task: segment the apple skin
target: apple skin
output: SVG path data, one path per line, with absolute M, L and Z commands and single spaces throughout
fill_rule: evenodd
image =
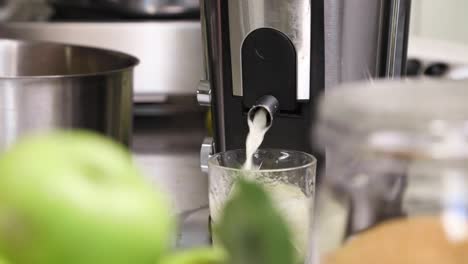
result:
M 147 183 L 133 164 L 131 156 L 125 148 L 103 137 L 83 131 L 59 132 L 25 139 L 0 157 L 0 251 L 9 262 L 18 264 L 154 264 L 170 248 L 174 228 L 174 221 L 166 198 Z
M 223 249 L 218 247 L 214 247 L 212 248 L 198 248 L 192 249 L 185 251 L 178 252 L 171 255 L 168 255 L 161 259 L 161 260 L 158 264 L 227 264 L 229 260 L 227 252 Z
M 0 264 L 10 264 L 5 260 L 6 259 L 0 256 Z

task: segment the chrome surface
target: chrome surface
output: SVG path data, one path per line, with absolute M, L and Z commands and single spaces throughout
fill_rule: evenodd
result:
M 214 143 L 213 138 L 209 137 L 208 137 L 203 140 L 203 141 L 200 152 L 200 163 L 201 171 L 207 173 L 208 171 L 208 161 L 210 157 L 214 154 Z
M 224 95 L 224 83 L 226 76 L 224 76 L 225 65 L 223 65 L 223 51 L 228 47 L 224 47 L 222 36 L 223 29 L 221 19 L 221 5 L 223 0 L 201 0 L 201 13 L 205 16 L 202 16 L 202 24 L 207 25 L 206 35 L 207 45 L 209 52 L 207 57 L 208 61 L 208 70 L 210 78 L 209 79 L 212 90 L 215 93 L 213 98 L 216 102 L 218 111 L 222 112 L 225 111 L 224 103 L 223 99 Z M 215 147 L 216 152 L 220 152 L 225 151 L 225 119 L 215 113 L 213 121 L 218 127 L 217 144 Z
M 129 144 L 132 127 L 132 89 L 133 69 L 138 63 L 137 59 L 125 54 L 98 49 L 38 42 L 28 42 L 9 40 L 0 40 L 0 150 L 7 148 L 21 137 L 28 134 L 60 128 L 64 129 L 81 128 L 97 131 L 109 136 L 125 144 Z
M 403 54 L 406 52 L 407 46 L 407 41 L 406 36 L 409 25 L 410 8 L 411 4 L 411 0 L 391 0 L 390 17 L 390 24 L 389 29 L 388 44 L 386 72 L 386 76 L 390 78 L 401 76 L 402 72 L 403 72 L 404 58 Z
M 200 106 L 211 106 L 211 89 L 209 81 L 203 80 L 201 80 L 198 86 L 197 91 L 197 100 Z
M 91 1 L 87 0 L 51 0 L 52 3 L 76 7 L 94 9 L 113 10 L 123 14 L 141 16 L 170 15 L 179 15 L 198 11 L 199 7 L 199 3 L 198 0 L 95 0 Z
M 297 100 L 306 100 L 310 99 L 310 75 L 311 67 L 310 63 L 311 33 L 311 5 L 309 0 L 238 0 L 236 1 L 229 1 L 229 21 L 231 52 L 233 88 L 233 94 L 237 96 L 243 96 L 241 49 L 245 38 L 254 30 L 260 28 L 272 28 L 280 31 L 289 37 L 296 49 L 297 57 Z
M 384 40 L 383 32 L 384 28 L 384 0 L 356 0 L 351 4 L 347 4 L 345 0 L 331 0 L 329 1 L 324 1 L 325 11 L 325 79 L 326 89 L 332 88 L 343 82 L 353 81 L 373 78 L 379 76 L 379 68 L 381 64 L 382 44 Z
M 201 27 L 199 21 L 163 21 L 155 22 L 71 23 L 56 22 L 52 23 L 8 23 L 0 24 L 0 37 L 60 42 L 91 46 L 115 50 L 131 54 L 139 58 L 141 63 L 135 70 L 134 96 L 136 102 L 153 102 L 162 95 L 193 95 L 199 80 L 203 78 L 203 65 L 201 33 Z
M 201 30 L 202 34 L 201 37 L 203 49 L 203 67 L 204 73 L 203 80 L 205 80 L 210 81 L 210 77 L 209 64 L 210 59 L 209 58 L 209 48 L 208 43 L 209 43 L 207 30 L 208 32 L 207 25 L 206 9 L 205 7 L 204 0 L 199 0 L 200 2 L 200 14 Z
M 411 1 L 407 0 L 398 0 L 392 1 L 390 7 L 386 5 L 391 2 L 381 0 L 355 0 L 352 5 L 343 0 L 324 1 L 325 7 L 325 78 L 326 88 L 330 89 L 343 82 L 371 79 L 379 77 L 395 77 L 401 75 L 403 62 L 406 50 L 407 33 L 409 20 L 409 12 Z
M 250 109 L 248 113 L 248 117 L 250 121 L 253 121 L 254 117 L 258 110 L 262 109 L 266 111 L 268 115 L 267 118 L 267 128 L 271 127 L 273 123 L 274 117 L 279 107 L 279 102 L 274 96 L 268 95 L 259 99 L 254 106 Z

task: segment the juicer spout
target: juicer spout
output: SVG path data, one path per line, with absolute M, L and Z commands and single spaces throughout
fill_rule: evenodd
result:
M 266 95 L 266 96 L 261 97 L 256 103 L 249 111 L 248 113 L 248 117 L 249 121 L 253 121 L 253 119 L 256 113 L 261 109 L 265 110 L 267 114 L 267 126 L 269 129 L 272 125 L 275 113 L 276 113 L 279 107 L 279 102 L 275 97 L 270 95 Z

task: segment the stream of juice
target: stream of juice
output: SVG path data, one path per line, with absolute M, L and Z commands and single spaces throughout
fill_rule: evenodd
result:
M 293 242 L 300 258 L 305 258 L 308 241 L 310 221 L 310 212 L 311 198 L 306 196 L 298 186 L 278 181 L 270 184 L 263 184 L 264 188 L 268 192 L 276 207 L 287 223 L 293 238 Z M 267 172 L 261 172 L 261 165 L 255 166 L 253 162 L 254 155 L 262 143 L 265 135 L 269 128 L 267 125 L 267 112 L 261 108 L 255 115 L 252 121 L 248 119 L 249 133 L 246 140 L 246 160 L 243 166 L 243 170 L 260 170 L 258 174 L 246 174 L 249 175 L 258 175 L 262 177 L 268 177 Z

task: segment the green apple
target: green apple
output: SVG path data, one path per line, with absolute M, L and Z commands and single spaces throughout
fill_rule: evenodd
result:
M 174 222 L 167 201 L 164 196 L 147 183 L 132 162 L 131 156 L 125 148 L 103 137 L 87 132 L 58 132 L 26 139 L 4 154 L 0 159 L 0 250 L 8 261 L 17 264 L 153 264 L 165 253 L 171 243 Z
M 0 264 L 8 264 L 8 263 L 5 259 L 5 258 L 0 257 Z
M 224 264 L 228 263 L 228 258 L 227 254 L 224 249 L 217 247 L 212 248 L 202 248 L 192 249 L 185 251 L 178 252 L 170 255 L 168 255 L 161 259 L 161 261 L 155 264 Z

